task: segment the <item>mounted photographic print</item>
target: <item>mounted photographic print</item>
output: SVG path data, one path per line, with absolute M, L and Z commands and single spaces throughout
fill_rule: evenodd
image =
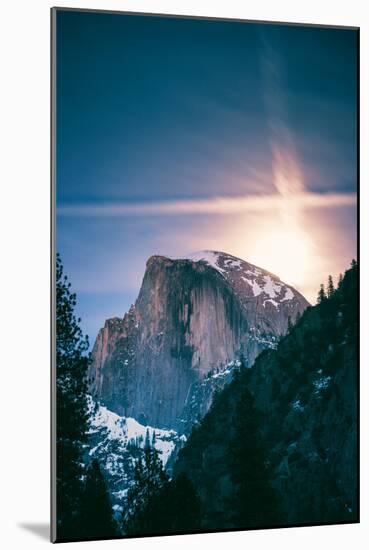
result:
M 52 12 L 52 185 L 53 207 L 52 258 L 52 540 L 56 542 L 358 522 L 358 290 L 357 221 L 358 159 L 358 78 L 359 32 L 358 28 L 182 17 L 54 8 Z

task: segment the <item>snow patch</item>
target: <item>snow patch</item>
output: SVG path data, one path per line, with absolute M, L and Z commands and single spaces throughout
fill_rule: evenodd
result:
M 250 327 L 251 338 L 260 344 L 267 347 L 268 348 L 273 349 L 277 349 L 278 345 L 278 340 L 275 336 L 262 334 L 259 328 L 254 327 Z
M 212 376 L 213 379 L 219 378 L 225 376 L 233 371 L 231 370 L 233 369 L 226 369 L 222 371 L 214 374 Z
M 283 285 L 278 284 L 268 275 L 263 277 L 264 282 L 263 291 L 267 294 L 268 294 L 270 298 L 275 298 L 280 293 L 282 286 Z
M 218 265 L 219 253 L 214 251 L 204 250 L 206 251 L 201 251 L 189 254 L 188 256 L 179 259 L 185 259 L 190 260 L 195 262 L 204 261 L 214 268 L 224 276 L 228 272 L 222 268 Z
M 298 412 L 302 412 L 304 409 L 303 405 L 302 405 L 300 400 L 298 399 L 296 399 L 292 404 L 292 409 Z
M 265 274 L 265 271 L 242 260 L 221 252 L 207 250 L 192 253 L 177 259 L 188 260 L 195 262 L 199 262 L 203 261 L 220 273 L 224 278 L 229 280 L 230 275 L 235 277 L 239 281 L 240 279 L 252 289 L 253 296 L 256 297 L 264 293 L 269 298 L 263 302 L 264 308 L 266 301 L 270 301 L 278 310 L 278 303 L 292 300 L 295 296 L 293 290 L 278 279 L 270 275 Z M 231 282 L 233 282 L 233 277 L 231 277 Z
M 327 389 L 331 381 L 332 376 L 324 376 L 326 377 L 322 377 L 315 381 L 313 383 L 315 390 L 314 394 L 315 393 L 319 393 L 323 390 Z
M 148 436 L 150 444 L 153 444 L 158 452 L 164 466 L 168 460 L 176 445 L 175 440 L 180 438 L 175 430 L 168 430 L 142 425 L 132 417 L 122 417 L 108 409 L 102 405 L 98 405 L 96 411 L 91 418 L 91 429 L 90 433 L 94 433 L 99 429 L 106 429 L 106 439 L 111 440 L 118 440 L 124 444 L 134 443 L 143 448 Z M 119 455 L 109 455 L 109 465 L 113 470 L 116 466 L 116 461 L 120 459 Z M 98 445 L 91 449 L 89 453 L 92 456 L 105 443 L 102 440 Z M 91 396 L 90 399 L 91 403 L 90 410 L 92 410 L 93 404 Z
M 265 308 L 265 304 L 269 302 L 270 303 L 277 309 L 278 309 L 278 307 L 279 303 L 272 299 L 266 299 L 268 300 L 264 300 L 263 305 L 264 309 Z
M 123 511 L 123 507 L 117 504 L 116 504 L 112 506 L 113 511 L 116 512 L 121 512 Z
M 234 268 L 241 268 L 243 263 L 242 260 L 238 260 L 228 259 L 224 262 L 227 267 Z
M 288 301 L 294 298 L 294 294 L 291 289 L 292 288 L 286 287 L 285 287 L 286 289 L 285 296 L 280 300 L 281 302 L 286 301 Z
M 247 274 L 256 276 L 255 275 L 261 276 L 262 272 L 259 268 L 255 267 L 254 266 L 253 270 L 252 270 L 249 269 L 244 272 Z
M 263 290 L 255 280 L 248 279 L 243 276 L 241 278 L 252 288 L 253 294 L 255 297 L 262 293 L 263 291 Z
M 113 494 L 117 499 L 121 499 L 126 497 L 128 492 L 128 488 L 122 490 L 113 492 Z

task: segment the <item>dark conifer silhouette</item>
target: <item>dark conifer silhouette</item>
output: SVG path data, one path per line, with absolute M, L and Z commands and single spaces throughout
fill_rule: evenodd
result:
M 85 466 L 89 441 L 88 431 L 89 427 L 89 417 L 87 387 L 87 371 L 90 359 L 88 352 L 88 338 L 83 336 L 79 323 L 80 319 L 76 318 L 74 311 L 76 304 L 76 294 L 72 293 L 71 286 L 63 272 L 63 266 L 59 255 L 57 255 L 56 264 L 56 413 L 57 424 L 56 433 L 57 467 L 56 489 L 57 497 L 57 539 L 62 540 L 72 540 L 84 538 L 109 537 L 117 534 L 112 517 L 112 512 L 104 481 L 97 462 L 93 460 L 86 474 Z M 97 524 L 97 517 L 101 518 Z
M 343 275 L 341 272 L 339 275 L 337 288 L 340 289 L 342 285 L 343 279 Z
M 86 376 L 89 360 L 87 355 L 88 345 L 88 338 L 84 337 L 79 326 L 80 319 L 75 318 L 74 310 L 76 303 L 76 296 L 70 289 L 71 285 L 64 274 L 61 260 L 58 254 L 56 261 L 56 378 L 57 458 L 57 536 L 61 539 L 79 538 L 79 523 L 80 501 L 83 488 L 83 457 L 88 441 L 87 437 L 88 417 Z
M 335 290 L 334 288 L 333 279 L 331 275 L 328 276 L 327 294 L 327 295 L 329 298 L 333 296 Z
M 135 467 L 134 478 L 134 485 L 128 490 L 126 509 L 123 514 L 123 529 L 126 534 L 133 535 L 143 533 L 147 533 L 151 525 L 149 511 L 155 498 L 164 487 L 169 480 L 168 476 L 165 471 L 157 451 L 152 447 L 145 445 L 143 459 L 138 460 Z
M 145 440 L 145 448 L 150 448 L 151 446 L 150 440 L 150 436 L 148 428 L 146 429 Z
M 153 514 L 152 514 L 154 533 L 174 533 L 197 532 L 201 527 L 201 506 L 200 501 L 193 484 L 187 475 L 182 473 L 164 486 L 164 488 L 157 497 L 152 508 Z
M 324 284 L 321 284 L 320 287 L 318 294 L 318 303 L 322 303 L 326 298 L 327 297 L 325 291 Z
M 118 535 L 117 526 L 112 516 L 112 510 L 109 496 L 103 475 L 100 469 L 99 462 L 95 459 L 93 459 L 87 470 L 86 478 L 81 500 L 81 508 L 79 534 L 81 538 L 91 539 L 102 538 L 110 538 Z
M 290 333 L 293 327 L 293 323 L 291 319 L 291 316 L 288 316 L 288 324 L 287 333 Z
M 234 487 L 233 495 L 229 500 L 230 511 L 229 516 L 232 526 L 238 528 L 247 528 L 277 524 L 278 518 L 276 498 L 270 482 L 269 473 L 265 464 L 266 454 L 259 436 L 260 420 L 259 415 L 254 405 L 254 399 L 250 391 L 245 388 L 236 407 L 234 420 L 235 426 L 235 434 L 231 441 L 229 451 L 229 458 L 230 474 Z
M 185 474 L 181 474 L 171 481 L 163 468 L 161 461 L 156 450 L 146 446 L 143 460 L 136 463 L 135 482 L 128 494 L 126 511 L 123 520 L 123 530 L 128 535 L 147 534 L 145 535 L 188 532 L 199 530 L 201 523 L 201 517 L 200 502 L 192 483 Z

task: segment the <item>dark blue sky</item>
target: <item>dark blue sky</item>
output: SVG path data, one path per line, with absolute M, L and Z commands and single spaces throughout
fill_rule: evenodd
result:
M 278 163 L 301 176 L 301 185 L 293 188 L 292 192 L 348 195 L 356 191 L 356 31 L 350 30 L 96 13 L 57 11 L 57 205 L 59 209 L 57 245 L 79 299 L 79 308 L 84 324 L 92 339 L 107 316 L 122 315 L 137 295 L 147 257 L 155 253 L 183 255 L 196 246 L 203 248 L 225 248 L 247 259 L 255 242 L 255 233 L 268 228 L 269 218 L 255 213 L 184 215 L 110 215 L 110 206 L 204 199 L 218 197 L 260 196 L 281 193 L 276 177 Z M 298 216 L 305 232 L 314 225 L 313 245 L 323 241 L 316 224 L 324 234 L 333 232 L 342 244 L 330 262 L 317 262 L 315 271 L 320 280 L 332 269 L 342 269 L 355 250 L 355 205 L 336 205 L 332 203 L 316 212 L 311 208 Z M 92 206 L 106 206 L 105 214 L 96 216 L 88 209 Z M 332 224 L 327 228 L 324 220 L 329 218 Z

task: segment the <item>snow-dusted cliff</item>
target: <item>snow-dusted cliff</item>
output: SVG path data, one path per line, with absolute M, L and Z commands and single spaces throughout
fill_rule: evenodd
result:
M 115 318 L 107 321 L 97 337 L 93 351 L 93 363 L 90 370 L 90 389 L 93 396 L 117 414 L 135 418 L 141 423 L 168 429 L 181 430 L 185 424 L 183 416 L 189 408 L 189 399 L 193 397 L 193 388 L 211 373 L 223 368 L 242 354 L 248 366 L 252 365 L 256 357 L 263 349 L 275 347 L 279 337 L 287 331 L 289 318 L 293 321 L 309 304 L 294 288 L 285 284 L 273 274 L 228 254 L 212 251 L 204 251 L 185 258 L 173 259 L 161 256 L 152 256 L 148 261 L 141 289 L 135 304 L 122 319 Z M 206 408 L 211 404 L 211 397 L 206 400 Z

